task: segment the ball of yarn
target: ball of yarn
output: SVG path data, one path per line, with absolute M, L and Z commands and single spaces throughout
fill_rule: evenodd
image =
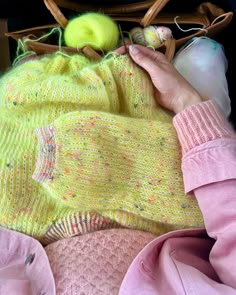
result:
M 155 26 L 155 29 L 158 34 L 161 41 L 162 42 L 163 42 L 167 40 L 172 38 L 172 32 L 170 28 L 163 26 Z
M 159 47 L 160 47 L 161 43 L 161 40 L 156 30 L 155 26 L 148 26 L 143 29 L 145 40 L 147 41 L 148 45 L 149 45 L 155 48 L 155 49 Z
M 138 27 L 134 27 L 130 32 L 131 38 L 134 43 L 137 44 L 145 46 L 150 46 L 156 49 L 160 47 L 165 40 L 172 38 L 172 32 L 168 27 L 162 26 L 149 26 L 144 28 Z
M 119 31 L 117 23 L 110 17 L 101 13 L 93 12 L 89 12 L 69 20 L 67 25 L 64 31 L 64 40 L 66 45 L 70 47 L 77 48 L 81 48 L 85 46 L 89 46 L 96 50 L 110 51 L 116 48 L 118 44 L 119 38 Z
M 145 39 L 143 29 L 140 27 L 133 27 L 135 28 L 131 29 L 130 34 L 132 40 L 135 44 L 144 45 L 142 46 L 147 46 L 148 44 L 146 40 Z

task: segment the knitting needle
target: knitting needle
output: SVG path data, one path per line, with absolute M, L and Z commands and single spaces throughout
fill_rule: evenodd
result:
M 121 39 L 125 49 L 125 53 L 129 54 L 129 51 L 128 51 L 126 43 L 124 37 L 123 32 L 122 32 L 120 24 L 119 23 L 119 28 Z

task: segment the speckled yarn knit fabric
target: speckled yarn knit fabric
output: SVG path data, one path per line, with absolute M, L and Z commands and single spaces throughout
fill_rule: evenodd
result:
M 195 199 L 184 194 L 180 163 L 181 154 L 175 130 L 172 125 L 172 115 L 157 105 L 153 95 L 153 86 L 148 76 L 126 56 L 111 56 L 98 63 L 90 63 L 86 58 L 76 55 L 69 57 L 57 54 L 52 54 L 37 60 L 28 61 L 9 70 L 0 80 L 0 225 L 31 235 L 46 244 L 59 239 L 111 227 L 127 227 L 160 234 L 179 228 L 203 226 L 202 216 Z

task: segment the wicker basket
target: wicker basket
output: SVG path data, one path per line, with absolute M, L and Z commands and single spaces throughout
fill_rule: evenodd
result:
M 226 28 L 230 23 L 233 16 L 233 11 L 226 12 L 219 7 L 209 2 L 204 2 L 194 9 L 182 13 L 168 10 L 167 8 L 169 0 L 152 0 L 140 1 L 128 4 L 103 4 L 87 4 L 74 0 L 44 0 L 45 4 L 55 19 L 57 23 L 31 28 L 26 29 L 19 31 L 9 32 L 5 35 L 16 40 L 22 39 L 29 50 L 34 51 L 37 55 L 58 51 L 59 45 L 50 44 L 49 40 L 45 39 L 37 41 L 39 37 L 44 35 L 51 29 L 55 27 L 59 27 L 63 30 L 68 23 L 68 19 L 65 15 L 64 11 L 70 11 L 77 14 L 89 11 L 97 11 L 102 12 L 110 16 L 116 21 L 122 25 L 138 26 L 145 27 L 152 24 L 159 25 L 171 26 L 176 29 L 176 17 L 178 14 L 178 24 L 188 29 L 183 29 L 184 33 L 180 30 L 174 35 L 172 39 L 166 40 L 158 50 L 165 53 L 169 61 L 171 61 L 177 49 L 189 40 L 194 37 L 200 36 L 205 34 L 209 37 L 213 37 Z M 91 59 L 99 60 L 102 56 L 102 52 L 98 52 L 87 46 L 79 50 L 65 46 L 59 48 L 68 53 L 76 53 L 81 52 Z M 190 31 L 189 28 L 195 28 Z

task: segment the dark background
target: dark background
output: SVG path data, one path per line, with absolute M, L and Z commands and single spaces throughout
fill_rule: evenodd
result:
M 15 0 L 4 1 L 4 5 L 0 11 L 0 18 L 8 18 L 8 30 L 12 31 L 29 28 L 35 26 L 56 22 L 42 0 L 26 0 L 22 1 Z M 224 45 L 226 56 L 228 60 L 228 67 L 227 76 L 232 109 L 230 119 L 236 130 L 236 79 L 234 78 L 236 73 L 236 46 L 234 38 L 236 31 L 236 17 L 234 16 L 230 25 L 221 33 L 213 38 L 217 41 Z M 191 0 L 170 0 L 168 7 L 177 11 L 189 10 L 189 8 L 193 8 L 205 1 Z M 232 11 L 236 13 L 236 0 L 211 0 L 211 2 L 217 5 L 227 11 Z M 102 5 L 118 3 L 124 5 L 128 3 L 139 2 L 132 0 L 112 0 L 88 1 L 79 0 L 80 3 L 98 4 L 102 3 Z M 9 39 L 11 59 L 13 59 L 16 51 L 16 41 Z M 67 11 L 63 11 L 66 16 Z

